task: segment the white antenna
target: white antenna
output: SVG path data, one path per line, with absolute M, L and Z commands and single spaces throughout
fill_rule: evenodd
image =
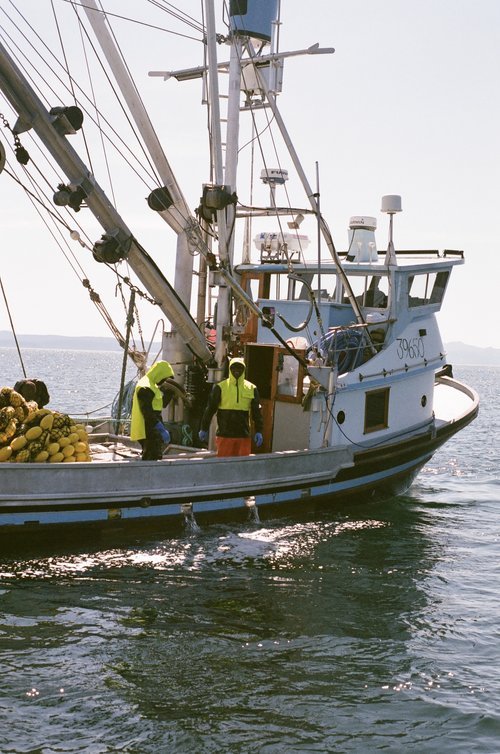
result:
M 402 211 L 401 195 L 387 195 L 382 197 L 382 202 L 381 211 L 389 214 L 390 219 L 389 228 L 389 241 L 385 259 L 385 264 L 389 266 L 393 266 L 397 265 L 396 255 L 393 240 L 393 215 L 398 212 Z

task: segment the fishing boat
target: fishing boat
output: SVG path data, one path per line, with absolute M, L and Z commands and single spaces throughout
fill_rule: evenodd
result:
M 68 533 L 138 530 L 141 526 L 158 527 L 165 523 L 272 515 L 291 506 L 388 497 L 405 492 L 436 450 L 477 417 L 479 398 L 473 389 L 454 378 L 435 317 L 443 305 L 453 267 L 465 263 L 462 250 L 399 250 L 394 239 L 403 201 L 397 193 L 381 197 L 381 218 L 355 214 L 346 221 L 346 249 L 338 250 L 320 207 L 319 179 L 311 186 L 278 107 L 287 57 L 331 55 L 332 47 L 280 51 L 278 0 L 233 1 L 219 18 L 213 0 L 204 0 L 203 64 L 177 70 L 148 72 L 152 82 L 162 88 L 171 80 L 200 82 L 209 130 L 209 171 L 199 187 L 199 206 L 191 211 L 110 30 L 113 18 L 92 0 L 74 4 L 81 25 L 100 45 L 99 60 L 106 63 L 145 147 L 155 178 L 146 201 L 163 234 L 165 220 L 175 253 L 175 273 L 170 278 L 123 219 L 73 142 L 83 127 L 90 106 L 76 86 L 47 105 L 4 37 L 0 49 L 0 86 L 5 102 L 3 121 L 13 140 L 12 163 L 21 163 L 24 177 L 33 164 L 31 138 L 65 176 L 50 186 L 51 203 L 38 203 L 61 218 L 72 239 L 91 252 L 92 263 L 110 268 L 129 287 L 129 326 L 138 298 L 160 309 L 169 324 L 162 333 L 162 358 L 172 365 L 180 393 L 163 414 L 173 438 L 160 461 L 142 461 L 139 446 L 128 437 L 125 393 L 111 422 L 90 430 L 91 460 L 75 463 L 12 462 L 0 463 L 0 536 L 22 536 L 27 542 L 39 532 Z M 244 357 L 247 377 L 259 390 L 264 423 L 263 444 L 246 457 L 217 457 L 212 430 L 208 448 L 197 441 L 201 417 L 211 386 L 226 377 L 228 357 Z M 290 162 L 264 154 L 262 133 L 272 128 Z M 143 375 L 148 356 L 132 349 L 128 329 L 116 337 Z M 102 233 L 89 245 L 80 228 L 90 217 Z M 251 132 L 250 167 L 244 168 L 240 143 Z M 290 202 L 287 181 L 294 179 L 305 199 Z M 386 243 L 379 249 L 376 226 L 385 221 Z M 257 180 L 266 201 L 253 202 Z M 2 146 L 3 178 L 11 162 Z

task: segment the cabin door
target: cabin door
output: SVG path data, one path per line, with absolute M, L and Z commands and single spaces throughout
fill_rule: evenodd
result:
M 309 414 L 302 410 L 304 368 L 285 348 L 272 345 L 264 345 L 248 344 L 246 358 L 247 368 L 246 377 L 258 387 L 264 420 L 263 443 L 260 449 L 253 448 L 252 452 L 269 452 L 276 450 L 307 447 L 309 439 Z M 305 357 L 305 352 L 297 351 L 300 356 Z

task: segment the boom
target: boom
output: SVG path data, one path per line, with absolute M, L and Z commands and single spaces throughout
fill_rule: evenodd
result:
M 14 130 L 19 133 L 32 127 L 67 177 L 70 184 L 79 187 L 84 193 L 86 203 L 107 234 L 121 246 L 131 268 L 159 306 L 192 353 L 202 360 L 207 362 L 211 357 L 205 339 L 184 303 L 147 253 L 140 245 L 93 176 L 65 137 L 56 129 L 52 117 L 0 42 L 0 87 L 19 117 Z

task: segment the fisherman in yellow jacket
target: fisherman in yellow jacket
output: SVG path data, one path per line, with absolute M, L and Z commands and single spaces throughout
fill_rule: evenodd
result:
M 251 450 L 250 415 L 252 418 L 255 430 L 254 441 L 256 446 L 260 447 L 263 442 L 263 421 L 258 390 L 254 384 L 245 379 L 245 363 L 243 359 L 237 357 L 231 359 L 229 363 L 229 374 L 228 378 L 215 385 L 210 395 L 209 400 L 201 421 L 201 428 L 198 435 L 201 442 L 207 442 L 209 427 L 213 416 L 217 411 L 217 430 L 216 443 L 218 456 L 240 456 L 249 455 Z
M 171 366 L 168 361 L 157 361 L 138 382 L 135 388 L 132 403 L 130 438 L 140 443 L 142 448 L 142 460 L 161 460 L 165 445 L 170 444 L 170 435 L 163 423 L 161 411 L 167 406 L 172 397 L 171 386 L 169 380 L 175 375 Z

